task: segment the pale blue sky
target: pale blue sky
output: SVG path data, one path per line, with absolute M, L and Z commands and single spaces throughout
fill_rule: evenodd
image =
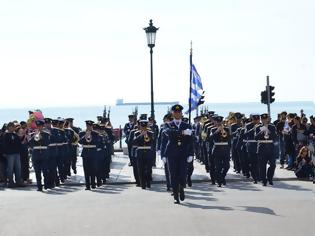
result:
M 159 27 L 154 55 L 154 84 L 156 101 L 176 100 L 186 103 L 188 98 L 190 40 L 193 41 L 194 55 L 193 60 L 201 76 L 206 94 L 206 102 L 244 102 L 260 100 L 260 91 L 264 89 L 266 75 L 270 75 L 271 83 L 275 88 L 277 101 L 308 100 L 315 100 L 314 90 L 315 60 L 315 1 L 309 0 L 239 0 L 231 1 L 196 0 L 192 1 L 180 0 L 133 0 L 58 0 L 50 1 L 40 0 L 10 1 L 0 0 L 0 74 L 1 82 L 0 107 L 39 107 L 67 105 L 72 106 L 114 104 L 117 98 L 123 98 L 127 101 L 150 101 L 150 92 L 149 49 L 146 44 L 145 33 L 142 28 L 147 26 L 151 17 L 155 26 Z M 12 90 L 18 95 L 13 95 Z

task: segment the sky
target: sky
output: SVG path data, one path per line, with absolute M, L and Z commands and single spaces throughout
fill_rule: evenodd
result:
M 1 82 L 0 107 L 5 108 L 72 106 L 81 106 L 115 104 L 117 98 L 122 98 L 127 102 L 150 101 L 150 55 L 143 28 L 147 27 L 150 19 L 159 28 L 153 53 L 154 95 L 155 101 L 179 101 L 187 104 L 189 93 L 189 63 L 190 41 L 193 41 L 193 61 L 201 77 L 206 95 L 205 99 L 207 103 L 226 102 L 260 102 L 260 92 L 265 89 L 266 78 L 269 74 L 271 85 L 275 86 L 276 101 L 315 101 L 314 89 L 315 65 L 315 0 L 196 0 L 192 1 L 184 0 L 58 0 L 50 1 L 42 0 L 12 1 L 0 0 L 0 78 Z

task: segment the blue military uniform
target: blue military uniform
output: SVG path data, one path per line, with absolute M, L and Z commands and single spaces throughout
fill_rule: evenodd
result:
M 29 142 L 30 146 L 32 150 L 32 161 L 35 172 L 37 184 L 38 191 L 42 191 L 42 173 L 44 177 L 44 185 L 45 189 L 49 188 L 48 177 L 48 157 L 49 159 L 48 147 L 50 140 L 49 133 L 46 132 L 42 130 L 40 131 L 36 131 L 32 136 Z M 42 126 L 44 125 L 44 121 L 40 120 L 37 120 L 36 123 L 37 126 Z
M 262 124 L 255 128 L 255 138 L 258 142 L 257 151 L 259 163 L 259 169 L 260 177 L 265 187 L 267 185 L 267 181 L 268 179 L 270 185 L 273 185 L 273 179 L 274 173 L 276 166 L 276 162 L 274 152 L 274 142 L 276 141 L 277 137 L 276 133 L 276 129 L 274 125 L 270 124 L 264 125 Z M 262 122 L 264 119 L 268 119 L 268 114 L 262 114 L 261 116 Z M 268 171 L 267 168 L 267 162 L 269 165 Z
M 87 131 L 84 131 L 80 132 L 79 137 L 80 135 L 80 140 L 79 142 L 82 146 L 82 150 L 81 155 L 83 162 L 83 166 L 84 174 L 85 178 L 86 190 L 91 190 L 91 187 L 94 188 L 96 187 L 95 177 L 96 179 L 97 148 L 101 148 L 101 144 L 99 135 L 95 131 L 91 130 Z M 86 123 L 87 127 L 92 126 L 94 122 L 87 119 Z
M 49 185 L 50 187 L 59 186 L 60 184 L 60 178 L 62 169 L 60 165 L 59 164 L 58 172 L 59 170 L 59 174 L 58 176 L 57 169 L 58 165 L 57 164 L 57 158 L 59 161 L 61 150 L 60 152 L 60 147 L 59 143 L 60 143 L 59 133 L 59 129 L 57 128 L 58 122 L 58 120 L 54 119 L 53 118 L 52 123 L 53 127 L 50 130 L 50 135 L 49 153 L 49 164 L 48 162 L 49 170 Z
M 132 153 L 131 147 L 132 145 L 129 138 L 130 133 L 134 128 L 135 124 L 134 123 L 130 121 L 131 122 L 126 123 L 123 130 L 124 134 L 125 134 L 126 140 L 125 142 L 127 143 L 129 159 L 130 159 L 130 164 L 128 165 L 132 165 L 131 154 L 132 156 L 131 151 Z M 130 115 L 128 116 L 129 120 L 130 120 L 134 119 L 134 115 Z
M 158 152 L 159 150 L 160 154 L 162 153 L 161 151 L 166 145 L 168 141 L 168 139 L 166 135 L 165 134 L 164 130 L 165 130 L 168 128 L 169 124 L 170 123 L 166 122 L 160 126 L 160 131 L 158 139 Z M 171 187 L 170 177 L 169 173 L 167 160 L 165 156 L 165 158 L 164 169 L 166 181 L 167 189 L 167 191 L 170 191 Z M 165 117 L 164 115 L 164 119 L 172 120 L 171 116 L 168 113 Z M 162 159 L 162 154 L 161 157 Z
M 229 160 L 230 162 L 230 157 L 231 137 L 229 131 L 229 129 L 224 127 L 221 131 L 218 126 L 217 128 L 213 128 L 210 137 L 210 141 L 213 145 L 212 152 L 212 156 L 214 160 L 215 167 L 216 179 L 217 183 L 220 188 L 223 183 L 224 186 L 226 182 L 225 178 L 228 171 L 230 167 Z M 223 118 L 224 117 L 218 116 L 214 119 L 218 122 L 222 122 Z
M 153 151 L 152 147 L 155 142 L 155 133 L 147 128 L 148 124 L 148 120 L 140 120 L 139 125 L 140 123 L 140 130 L 136 131 L 134 135 L 133 143 L 137 146 L 136 152 L 136 156 L 138 171 L 139 179 L 142 189 L 145 189 L 146 187 L 150 188 L 151 186 L 152 161 L 153 157 L 153 152 L 155 152 L 155 148 Z M 142 133 L 142 132 L 141 128 L 147 130 Z
M 190 125 L 180 120 L 173 120 L 165 130 L 164 132 L 168 139 L 166 146 L 161 149 L 161 153 L 162 157 L 166 157 L 167 159 L 171 180 L 174 198 L 176 204 L 180 203 L 179 196 L 182 201 L 185 199 L 184 188 L 186 186 L 187 168 L 187 163 L 190 158 L 193 157 L 193 139 L 191 133 L 191 129 Z M 171 108 L 173 112 L 181 112 L 184 108 L 180 105 L 175 105 Z M 190 130 L 190 135 L 188 134 Z
M 249 167 L 250 173 L 253 179 L 255 184 L 260 180 L 259 167 L 258 163 L 257 148 L 257 141 L 255 138 L 255 130 L 257 125 L 259 125 L 260 115 L 256 114 L 252 114 L 251 117 L 253 121 L 247 124 L 246 123 L 244 135 L 245 137 L 244 141 L 246 145 L 246 149 L 248 157 L 249 163 Z M 254 121 L 258 123 L 255 125 Z
M 241 113 L 237 112 L 234 115 L 235 118 L 237 122 L 232 124 L 231 125 L 230 130 L 231 128 L 231 132 L 232 140 L 231 138 L 232 154 L 232 158 L 234 166 L 234 170 L 238 173 L 240 173 L 241 169 L 241 157 L 240 157 L 237 149 L 238 131 L 238 130 L 241 126 L 240 120 L 242 117 Z

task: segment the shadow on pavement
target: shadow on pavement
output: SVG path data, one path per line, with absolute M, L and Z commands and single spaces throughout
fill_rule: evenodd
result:
M 229 180 L 227 180 L 227 182 L 226 186 L 223 187 L 225 188 L 238 190 L 255 191 L 263 191 L 256 186 L 259 184 L 253 184 L 252 182 L 248 181 L 235 181 L 229 182 Z
M 50 189 L 46 192 L 44 192 L 44 193 L 52 195 L 63 195 L 75 192 L 82 190 L 82 186 L 76 186 L 62 185 L 62 186 L 51 189 Z
M 299 185 L 293 184 L 291 182 L 289 183 L 278 181 L 276 181 L 272 187 L 275 188 L 290 190 L 299 191 L 313 191 L 312 188 L 314 186 L 311 181 L 309 182 L 310 186 L 309 187 L 311 188 L 305 188 Z
M 119 194 L 123 191 L 128 189 L 128 188 L 132 186 L 130 185 L 125 185 L 127 184 L 121 185 L 106 185 L 106 184 L 98 188 L 92 190 L 92 192 L 103 194 Z
M 243 208 L 243 211 L 251 212 L 256 213 L 265 214 L 270 215 L 279 216 L 281 215 L 277 215 L 272 209 L 265 207 L 248 206 L 240 206 L 238 207 Z
M 184 202 L 179 205 L 187 207 L 190 208 L 192 208 L 208 210 L 219 210 L 230 211 L 234 210 L 233 208 L 224 206 L 216 206 L 210 205 L 212 206 L 206 205 L 202 205 L 188 202 Z

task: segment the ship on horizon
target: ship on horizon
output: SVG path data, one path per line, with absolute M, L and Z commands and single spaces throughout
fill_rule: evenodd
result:
M 124 102 L 124 100 L 122 99 L 118 99 L 116 100 L 116 104 L 117 106 L 130 105 L 136 106 L 139 105 L 149 105 L 152 103 L 148 102 Z M 180 103 L 177 101 L 166 102 L 168 101 L 164 102 L 154 102 L 155 105 L 172 105 Z

